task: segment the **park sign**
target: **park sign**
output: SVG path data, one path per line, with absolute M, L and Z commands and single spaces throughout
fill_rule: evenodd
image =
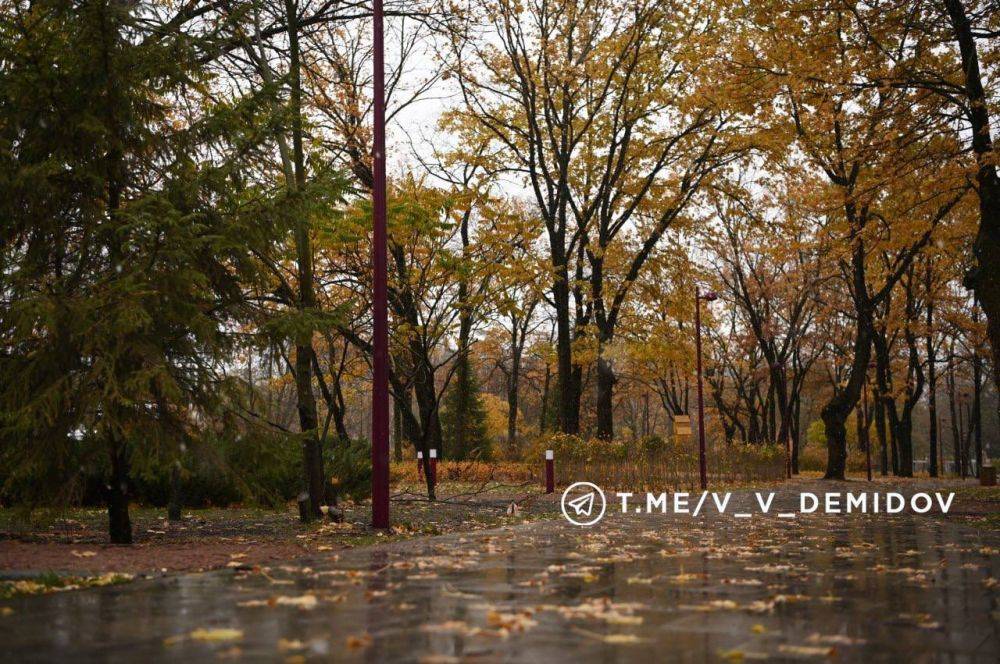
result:
M 686 415 L 674 415 L 673 419 L 674 423 L 674 432 L 675 436 L 690 436 L 692 433 L 690 416 Z

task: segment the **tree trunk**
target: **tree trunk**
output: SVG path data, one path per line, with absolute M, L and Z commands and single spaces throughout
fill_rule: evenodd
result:
M 180 521 L 182 518 L 182 469 L 180 460 L 175 460 L 171 466 L 170 475 L 170 495 L 168 505 L 168 521 Z
M 824 423 L 828 455 L 827 468 L 824 479 L 845 479 L 847 452 L 847 438 L 846 421 L 851 409 L 846 407 L 846 402 L 843 398 L 831 400 L 821 411 L 821 418 Z
M 544 434 L 547 430 L 549 404 L 551 380 L 551 370 L 546 363 L 540 407 L 539 424 L 539 430 L 540 434 Z
M 403 445 L 402 422 L 402 416 L 398 405 L 394 399 L 393 416 L 393 430 L 394 452 L 394 460 L 398 463 L 403 462 Z
M 906 321 L 904 327 L 904 333 L 908 354 L 907 376 L 906 385 L 907 389 L 898 425 L 896 438 L 899 445 L 898 474 L 904 477 L 913 477 L 913 460 L 912 427 L 913 412 L 921 398 L 925 380 L 918 348 L 918 340 L 911 327 L 911 322 L 917 318 L 915 286 L 912 267 L 906 281 Z
M 862 408 L 859 407 L 855 409 L 855 420 L 856 436 L 860 450 L 867 452 L 869 444 L 865 422 L 865 414 Z
M 887 399 L 886 404 L 886 409 L 889 416 L 889 427 L 890 457 L 892 474 L 898 476 L 900 472 L 899 457 L 899 442 L 898 438 L 899 430 L 899 418 L 896 412 L 894 400 Z
M 970 425 L 974 428 L 975 454 L 975 461 L 976 477 L 978 478 L 981 471 L 983 460 L 982 433 L 982 361 L 978 352 L 974 351 L 973 360 L 973 401 L 971 421 Z
M 888 450 L 886 424 L 885 407 L 881 390 L 877 390 L 877 392 L 874 406 L 875 410 L 875 416 L 876 432 L 879 440 L 880 454 L 880 473 L 883 477 L 888 475 Z
M 932 285 L 932 273 L 931 264 L 928 259 L 925 281 L 927 304 L 926 323 L 927 327 L 926 338 L 926 350 L 928 369 L 928 415 L 929 425 L 929 475 L 936 478 L 939 472 L 938 465 L 937 407 L 936 392 L 936 361 L 933 332 L 934 303 Z
M 989 109 L 982 81 L 975 37 L 961 0 L 943 0 L 959 47 L 964 73 L 971 141 L 978 165 L 976 177 L 980 211 L 980 226 L 973 247 L 977 265 L 966 279 L 966 285 L 973 288 L 987 318 L 987 330 L 993 354 L 993 375 L 996 386 L 1000 391 L 1000 181 L 996 167 L 996 155 L 993 150 Z
M 792 471 L 795 475 L 799 474 L 800 423 L 801 397 L 795 396 L 793 408 L 793 418 L 791 423 L 792 437 Z
M 959 416 L 959 437 L 961 441 L 961 453 L 960 458 L 961 462 L 960 469 L 960 478 L 965 479 L 968 475 L 969 445 L 968 431 L 969 431 L 968 425 L 969 423 L 968 411 L 967 407 L 964 413 L 961 404 L 958 406 Z
M 913 477 L 912 444 L 912 410 L 908 407 L 904 407 L 902 416 L 899 423 L 899 431 L 897 435 L 899 448 L 898 475 L 904 477 Z
M 956 396 L 956 379 L 954 369 L 954 340 L 952 343 L 952 360 L 949 364 L 948 370 L 947 381 L 949 404 L 950 423 L 952 432 L 953 452 L 954 472 L 959 473 L 962 465 L 961 452 L 961 434 L 959 430 L 959 424 Z
M 899 475 L 899 446 L 900 418 L 893 393 L 892 371 L 890 361 L 890 350 L 884 328 L 874 332 L 873 338 L 876 360 L 876 381 L 885 419 L 885 425 L 888 435 L 888 444 L 889 462 L 893 475 Z
M 470 370 L 469 347 L 473 322 L 472 312 L 469 306 L 469 284 L 463 275 L 459 280 L 457 303 L 459 311 L 459 326 L 458 345 L 456 361 L 457 365 L 455 376 L 456 380 L 455 387 L 465 392 L 470 384 L 469 377 Z M 460 407 L 457 412 L 450 414 L 454 419 L 454 429 L 455 435 L 453 455 L 457 454 L 457 458 L 463 458 L 470 454 L 468 435 L 468 412 Z M 460 231 L 463 262 L 469 261 L 469 213 L 462 216 Z M 475 395 L 461 395 L 457 403 L 469 403 Z
M 114 544 L 132 544 L 132 529 L 130 521 L 128 500 L 129 468 L 126 451 L 123 445 L 119 444 L 116 438 L 112 435 L 109 452 L 111 468 L 110 480 L 106 488 L 110 541 Z
M 297 304 L 300 312 L 306 312 L 316 307 L 312 249 L 309 224 L 301 197 L 305 184 L 305 163 L 303 145 L 300 53 L 298 36 L 297 9 L 293 0 L 285 0 L 286 20 L 288 25 L 290 105 L 294 171 L 294 184 L 289 183 L 296 216 L 295 239 L 299 291 Z M 305 482 L 308 494 L 308 516 L 319 517 L 323 514 L 320 509 L 326 491 L 321 444 L 318 437 L 318 413 L 312 383 L 312 362 L 313 356 L 312 329 L 298 334 L 295 343 L 295 381 L 298 417 L 301 434 Z
M 598 357 L 597 364 L 597 437 L 602 440 L 612 440 L 614 436 L 613 415 L 613 392 L 616 379 L 611 362 L 603 354 Z
M 508 415 L 507 420 L 507 447 L 510 452 L 514 452 L 517 447 L 517 420 L 518 412 L 521 354 L 521 350 L 515 333 L 512 346 L 511 370 L 508 377 L 507 394 Z M 544 401 L 543 403 L 543 420 L 544 418 Z
M 576 435 L 579 431 L 578 407 L 576 403 L 573 369 L 568 276 L 565 254 L 557 251 L 557 247 L 553 246 L 553 264 L 557 272 L 552 289 L 557 323 L 557 378 L 559 402 L 559 429 L 566 434 Z
M 299 425 L 302 438 L 303 467 L 308 496 L 308 514 L 315 519 L 323 515 L 320 509 L 325 492 L 323 462 L 320 442 L 318 436 L 318 415 L 312 383 L 311 358 L 311 345 L 305 346 L 296 344 L 295 379 Z
M 855 333 L 854 351 L 850 376 L 844 389 L 836 389 L 834 395 L 821 411 L 821 417 L 826 428 L 828 458 L 825 479 L 846 479 L 847 449 L 847 437 L 846 422 L 851 412 L 858 403 L 864 383 L 871 354 L 872 340 L 871 312 L 866 301 L 858 308 Z M 859 242 L 853 253 L 852 260 L 855 272 L 856 290 L 860 293 L 867 289 L 864 274 L 864 248 Z

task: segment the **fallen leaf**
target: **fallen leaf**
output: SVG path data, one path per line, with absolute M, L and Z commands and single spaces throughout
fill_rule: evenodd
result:
M 365 648 L 371 645 L 373 640 L 370 634 L 367 634 L 347 636 L 346 643 L 347 648 L 353 650 Z
M 781 644 L 779 647 L 779 652 L 788 655 L 796 657 L 827 657 L 835 654 L 835 648 L 827 646 L 807 646 L 788 644 Z
M 858 645 L 866 643 L 866 639 L 854 638 L 842 634 L 830 635 L 824 635 L 817 633 L 813 633 L 806 639 L 810 643 L 823 643 L 835 645 Z
M 220 642 L 243 639 L 244 634 L 243 630 L 228 628 L 200 628 L 190 632 L 189 637 L 193 640 L 207 642 Z

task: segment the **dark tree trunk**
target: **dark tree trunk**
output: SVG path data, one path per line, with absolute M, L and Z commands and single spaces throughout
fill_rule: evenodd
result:
M 318 416 L 312 382 L 311 358 L 312 350 L 311 345 L 296 345 L 295 374 L 298 419 L 302 439 L 303 467 L 308 496 L 308 515 L 314 519 L 323 515 L 320 509 L 325 493 L 325 486 L 321 446 L 318 436 Z
M 468 412 L 463 408 L 457 408 L 447 414 L 455 420 L 449 424 L 449 458 L 461 460 L 471 458 L 472 453 L 471 444 L 468 434 Z M 455 397 L 458 404 L 469 404 L 475 396 L 468 393 L 470 384 L 469 376 L 470 368 L 468 356 L 464 353 L 459 351 L 456 361 L 454 380 L 448 389 L 456 391 L 448 397 Z
M 913 270 L 911 268 L 906 281 L 906 321 L 904 327 L 904 333 L 908 354 L 906 392 L 901 415 L 897 424 L 896 438 L 899 446 L 898 475 L 905 477 L 913 477 L 913 459 L 912 428 L 913 412 L 921 398 L 925 380 L 918 348 L 918 341 L 910 323 L 918 317 Z
M 421 327 L 415 296 L 408 287 L 408 272 L 406 256 L 402 247 L 394 243 L 390 247 L 390 256 L 401 288 L 390 296 L 390 305 L 397 320 L 405 322 L 409 330 L 405 341 L 406 361 L 396 363 L 404 367 L 410 375 L 409 384 L 404 384 L 398 377 L 390 376 L 393 381 L 393 390 L 398 395 L 408 395 L 412 392 L 415 397 L 419 422 L 408 407 L 402 410 L 404 432 L 424 455 L 425 470 L 429 463 L 429 449 L 437 450 L 439 461 L 444 455 L 434 366 L 429 354 L 430 350 L 417 332 Z M 425 472 L 429 497 L 432 501 L 435 495 L 433 477 Z
M 952 439 L 954 471 L 957 473 L 961 472 L 962 463 L 961 444 L 961 434 L 959 428 L 956 388 L 956 380 L 954 368 L 954 340 L 952 343 L 952 358 L 949 364 L 947 378 L 947 386 L 948 390 L 950 422 L 952 434 Z
M 931 477 L 937 477 L 939 472 L 938 465 L 937 407 L 936 390 L 936 359 L 933 334 L 934 303 L 933 296 L 932 269 L 930 261 L 928 259 L 925 281 L 927 303 L 926 324 L 927 328 L 926 337 L 926 350 L 928 369 L 928 391 L 929 449 L 929 473 Z
M 888 442 L 890 466 L 893 474 L 898 476 L 900 467 L 899 460 L 899 438 L 901 425 L 893 388 L 890 351 L 887 337 L 884 330 L 877 330 L 873 336 L 873 342 L 876 358 L 876 381 L 881 402 L 883 407 L 888 435 Z
M 182 491 L 182 483 L 181 479 L 182 471 L 181 463 L 178 459 L 171 465 L 170 476 L 170 495 L 168 505 L 168 520 L 173 521 L 180 521 L 182 518 L 182 504 L 183 500 Z
M 968 476 L 969 446 L 969 419 L 967 406 L 964 412 L 960 403 L 959 408 L 959 434 L 961 442 L 961 467 L 960 476 L 964 479 Z
M 507 403 L 508 407 L 507 426 L 507 444 L 508 450 L 513 451 L 517 446 L 517 421 L 519 402 L 520 375 L 524 338 L 520 333 L 516 321 L 512 333 L 511 368 L 507 378 Z M 544 418 L 544 400 L 543 402 L 543 420 Z
M 993 354 L 993 375 L 996 386 L 1000 391 L 1000 187 L 992 141 L 988 102 L 983 86 L 977 49 L 973 30 L 961 0 L 944 0 L 955 38 L 959 46 L 965 78 L 965 88 L 972 146 L 978 165 L 976 179 L 980 211 L 980 225 L 973 249 L 977 265 L 965 282 L 973 288 L 987 318 L 987 330 Z
M 350 435 L 346 426 L 346 404 L 343 395 L 341 380 L 341 374 L 339 371 L 332 379 L 333 387 L 332 402 L 330 403 L 331 413 L 338 439 L 342 441 L 346 441 L 350 440 Z
M 579 416 L 573 372 L 572 349 L 568 274 L 565 254 L 556 252 L 559 247 L 553 246 L 553 264 L 558 272 L 552 288 L 557 326 L 556 342 L 557 350 L 557 377 L 559 404 L 558 415 L 560 429 L 563 433 L 575 435 L 579 432 Z
M 612 440 L 614 436 L 613 415 L 613 392 L 616 379 L 612 365 L 602 354 L 597 361 L 597 438 L 604 440 Z
M 829 402 L 821 411 L 821 418 L 824 423 L 828 456 L 827 468 L 824 479 L 845 479 L 847 454 L 847 438 L 846 421 L 851 409 L 846 409 L 843 398 Z
M 393 416 L 393 430 L 394 452 L 394 460 L 398 463 L 403 462 L 403 444 L 402 421 L 402 415 L 398 406 L 394 399 Z
M 648 392 L 644 392 L 643 396 L 642 419 L 642 434 L 644 438 L 651 436 L 651 425 L 650 398 Z M 726 439 L 731 441 L 731 435 Z
M 845 388 L 836 389 L 834 395 L 821 411 L 821 418 L 824 423 L 827 442 L 828 459 L 825 479 L 846 479 L 847 451 L 847 435 L 846 422 L 851 412 L 859 401 L 871 355 L 872 338 L 871 315 L 868 303 L 866 302 L 859 307 L 856 323 L 854 349 L 850 376 Z M 856 289 L 860 294 L 867 288 L 864 275 L 864 249 L 860 242 L 854 251 L 853 261 L 855 270 Z
M 856 437 L 858 441 L 859 449 L 867 452 L 869 444 L 865 419 L 865 414 L 862 408 L 859 407 L 855 409 L 855 421 Z
M 898 475 L 904 477 L 913 477 L 912 448 L 912 411 L 908 408 L 904 408 L 899 423 L 899 431 L 897 435 L 899 448 L 898 471 Z
M 288 24 L 290 104 L 294 170 L 294 183 L 290 182 L 291 201 L 296 209 L 295 242 L 298 278 L 298 309 L 303 313 L 316 307 L 312 249 L 307 216 L 301 197 L 305 188 L 305 162 L 303 142 L 300 53 L 296 5 L 292 0 L 285 0 L 286 20 Z M 303 467 L 308 496 L 308 515 L 313 518 L 322 516 L 320 508 L 326 493 L 321 444 L 318 435 L 319 422 L 315 396 L 312 384 L 312 363 L 314 355 L 312 344 L 312 329 L 298 334 L 295 343 L 295 381 L 298 417 L 302 439 Z
M 550 395 L 551 375 L 551 371 L 548 365 L 546 364 L 540 408 L 539 423 L 539 432 L 544 434 L 547 430 L 549 403 Z
M 794 400 L 792 412 L 793 412 L 793 418 L 791 423 L 792 439 L 792 470 L 793 474 L 799 474 L 800 423 L 800 417 L 801 399 L 799 395 Z
M 110 480 L 106 488 L 110 541 L 114 544 L 132 544 L 132 529 L 130 520 L 128 500 L 129 488 L 129 466 L 127 458 L 127 451 L 113 438 L 109 451 L 111 470 Z
M 888 475 L 888 449 L 884 398 L 880 389 L 878 388 L 874 405 L 875 411 L 875 416 L 876 432 L 879 440 L 880 456 L 880 473 L 883 477 Z
M 471 370 L 469 352 L 470 341 L 473 324 L 473 312 L 469 304 L 469 283 L 463 275 L 459 280 L 457 304 L 459 311 L 459 327 L 455 389 L 466 391 L 470 384 L 469 375 Z M 457 453 L 462 457 L 471 453 L 468 437 L 468 412 L 462 408 L 451 414 L 454 419 L 455 440 L 451 441 Z M 465 213 L 462 218 L 460 229 L 463 262 L 469 262 L 469 223 L 470 213 Z M 457 403 L 470 403 L 474 395 L 461 395 Z
M 978 353 L 974 350 L 973 361 L 973 402 L 970 426 L 974 427 L 975 455 L 975 461 L 976 477 L 978 478 L 981 471 L 983 460 L 982 433 L 982 360 Z
M 886 404 L 886 409 L 889 416 L 889 425 L 890 457 L 892 474 L 898 476 L 900 471 L 899 464 L 899 443 L 898 439 L 899 427 L 899 421 L 898 414 L 895 407 L 895 401 L 891 399 L 887 399 Z
M 435 486 L 434 479 L 429 472 L 430 457 L 429 452 L 433 444 L 429 444 L 423 428 L 412 410 L 411 397 L 411 391 L 409 387 L 401 382 L 397 375 L 390 373 L 396 410 L 400 415 L 403 435 L 414 447 L 416 451 L 422 452 L 422 459 L 423 473 L 428 492 L 428 496 L 431 501 L 435 500 Z

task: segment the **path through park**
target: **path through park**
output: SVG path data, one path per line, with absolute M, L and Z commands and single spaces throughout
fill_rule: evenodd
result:
M 787 489 L 778 494 L 772 515 L 737 518 L 731 516 L 621 515 L 613 504 L 602 523 L 587 529 L 552 520 L 467 535 L 451 535 L 346 552 L 253 571 L 230 570 L 177 576 L 113 587 L 15 599 L 13 613 L 1 619 L 0 658 L 9 661 L 193 661 L 219 656 L 262 660 L 465 661 L 711 661 L 761 658 L 855 661 L 995 661 L 1000 648 L 997 580 L 1000 575 L 1000 533 L 944 518 L 911 514 L 774 516 L 776 511 L 793 507 L 799 494 Z M 730 509 L 755 505 L 752 493 L 735 494 Z

